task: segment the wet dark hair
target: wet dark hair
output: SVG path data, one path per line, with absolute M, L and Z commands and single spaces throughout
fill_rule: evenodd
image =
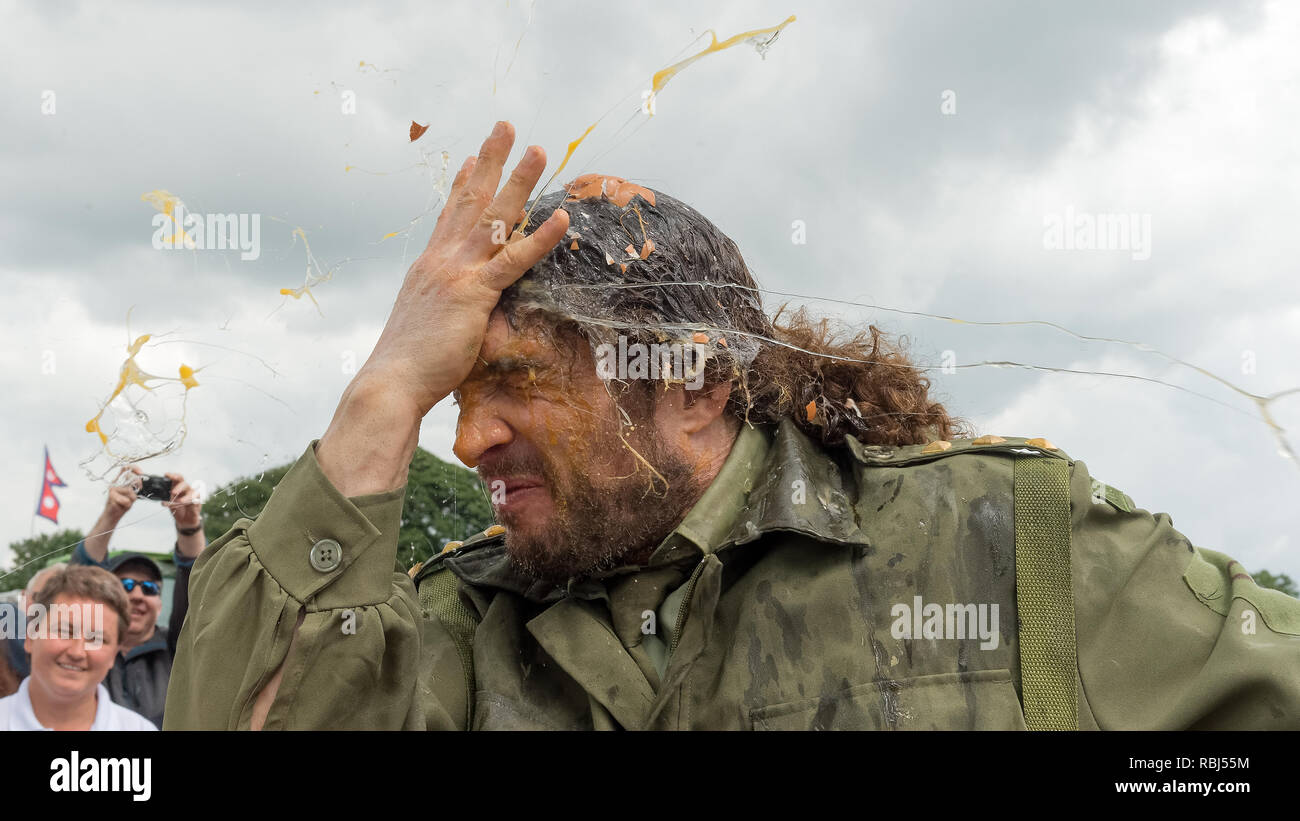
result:
M 813 439 L 832 446 L 851 434 L 866 444 L 906 445 L 954 437 L 967 427 L 929 397 L 930 382 L 895 343 L 873 325 L 857 330 L 837 328 L 827 319 L 813 319 L 805 310 L 787 311 L 783 306 L 769 319 L 763 308 L 760 293 L 735 243 L 689 205 L 660 192 L 646 190 L 655 203 L 636 193 L 621 206 L 603 196 L 565 201 L 565 191 L 548 194 L 534 203 L 527 234 L 562 204 L 571 217 L 565 239 L 504 294 L 501 303 L 513 320 L 535 311 L 575 324 L 594 349 L 625 334 L 629 342 L 704 342 L 707 358 L 705 384 L 732 383 L 729 407 L 737 417 L 759 425 L 788 418 Z

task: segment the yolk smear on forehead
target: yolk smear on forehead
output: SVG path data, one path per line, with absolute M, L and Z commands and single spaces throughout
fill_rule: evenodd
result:
M 479 359 L 464 382 L 456 390 L 457 401 L 464 413 L 482 402 L 485 394 L 507 391 L 529 405 L 537 399 L 552 406 L 569 408 L 586 420 L 596 412 L 597 406 L 583 393 L 585 381 L 571 369 L 583 366 L 556 354 L 558 340 L 544 334 L 542 338 L 526 332 L 515 336 L 492 350 L 488 359 Z M 591 385 L 605 387 L 596 380 L 593 366 Z

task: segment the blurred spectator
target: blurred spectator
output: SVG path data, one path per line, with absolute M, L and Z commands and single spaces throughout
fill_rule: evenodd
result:
M 0 608 L 4 608 L 11 612 L 0 614 L 0 624 L 13 625 L 13 635 L 3 635 L 4 652 L 0 654 L 0 697 L 9 695 L 17 691 L 19 682 L 29 674 L 30 664 L 27 652 L 24 648 L 27 605 L 35 600 L 41 585 L 56 571 L 67 566 L 67 562 L 60 562 L 42 569 L 33 575 L 29 580 L 17 604 L 0 603 Z
M 0 698 L 10 695 L 17 691 L 20 683 L 20 680 L 10 663 L 6 654 L 0 655 Z
M 116 659 L 107 677 L 107 687 L 113 701 L 145 716 L 161 729 L 170 674 L 178 636 L 188 610 L 188 581 L 193 562 L 206 546 L 201 517 L 201 504 L 194 489 L 179 474 L 167 473 L 165 477 L 173 482 L 169 500 L 162 503 L 171 511 L 178 534 L 173 554 L 177 572 L 172 593 L 172 608 L 167 628 L 156 625 L 162 605 L 163 574 L 157 563 L 148 557 L 137 553 L 127 553 L 108 559 L 108 544 L 120 520 L 138 499 L 139 479 L 130 486 L 115 484 L 110 489 L 105 509 L 86 538 L 74 550 L 70 563 L 95 565 L 111 572 L 119 578 L 128 595 L 128 620 Z M 138 475 L 143 473 L 133 466 L 129 469 Z
M 145 717 L 113 703 L 102 681 L 114 663 L 127 618 L 127 597 L 115 576 L 95 567 L 69 567 L 60 569 L 43 584 L 32 608 L 33 625 L 24 643 L 31 658 L 31 672 L 14 694 L 0 699 L 0 730 L 152 730 L 156 729 Z

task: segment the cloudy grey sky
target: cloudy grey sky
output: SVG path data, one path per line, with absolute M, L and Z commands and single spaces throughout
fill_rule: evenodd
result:
M 63 478 L 61 524 L 88 529 L 104 504 L 105 486 L 77 466 L 98 450 L 85 425 L 112 392 L 130 334 L 159 334 L 138 360 L 152 374 L 174 375 L 181 363 L 205 367 L 188 399 L 184 447 L 142 466 L 150 472 L 179 471 L 210 486 L 296 458 L 326 428 L 340 393 L 377 338 L 404 272 L 430 233 L 439 151 L 450 151 L 454 169 L 499 118 L 515 122 L 523 145 L 542 144 L 556 165 L 567 144 L 603 116 L 561 177 L 596 171 L 624 176 L 689 201 L 737 241 L 763 287 L 869 305 L 808 302 L 815 309 L 905 335 L 949 408 L 984 432 L 1047 437 L 1149 511 L 1165 511 L 1194 543 L 1229 553 L 1248 566 L 1300 575 L 1299 474 L 1249 398 L 1300 386 L 1300 287 L 1296 281 L 1300 103 L 1300 7 L 1282 3 L 789 2 L 612 4 L 506 1 L 489 3 L 317 4 L 279 9 L 264 3 L 0 4 L 0 168 L 0 271 L 3 456 L 0 544 L 31 533 L 45 444 Z M 156 188 L 175 192 L 192 212 L 261 214 L 261 254 L 153 249 L 152 209 L 140 196 Z M 1149 251 L 1049 248 L 1045 224 L 1071 213 L 1149 218 Z M 704 47 L 710 27 L 722 37 L 776 23 L 798 15 L 763 58 L 749 45 L 708 56 L 677 75 L 659 95 L 653 119 L 637 113 L 653 72 Z M 170 542 L 168 520 L 155 503 L 138 502 L 113 546 L 160 549 Z M 1083 341 L 1047 327 L 960 325 L 900 311 L 991 321 L 1047 320 L 1087 336 L 1136 341 L 1212 372 L 1242 391 L 1133 345 Z M 302 283 L 307 259 L 296 226 L 334 276 L 314 289 L 321 310 L 278 294 Z M 425 419 L 420 445 L 450 461 L 455 415 L 448 400 Z M 1300 393 L 1269 406 L 1294 447 L 1300 447 Z M 1069 370 L 1145 376 L 1177 387 L 1119 377 L 969 365 L 1004 360 Z M 431 126 L 418 144 L 406 140 L 412 119 Z M 806 227 L 806 243 L 791 241 L 796 220 Z M 355 95 L 355 113 L 344 113 L 343 93 Z

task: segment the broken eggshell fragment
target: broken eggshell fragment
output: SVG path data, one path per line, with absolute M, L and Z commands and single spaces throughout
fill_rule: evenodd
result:
M 602 197 L 621 207 L 626 207 L 634 195 L 639 195 L 651 206 L 655 206 L 655 196 L 653 191 L 615 176 L 592 173 L 579 176 L 564 187 L 568 195 L 565 199 L 575 201 L 589 198 Z

